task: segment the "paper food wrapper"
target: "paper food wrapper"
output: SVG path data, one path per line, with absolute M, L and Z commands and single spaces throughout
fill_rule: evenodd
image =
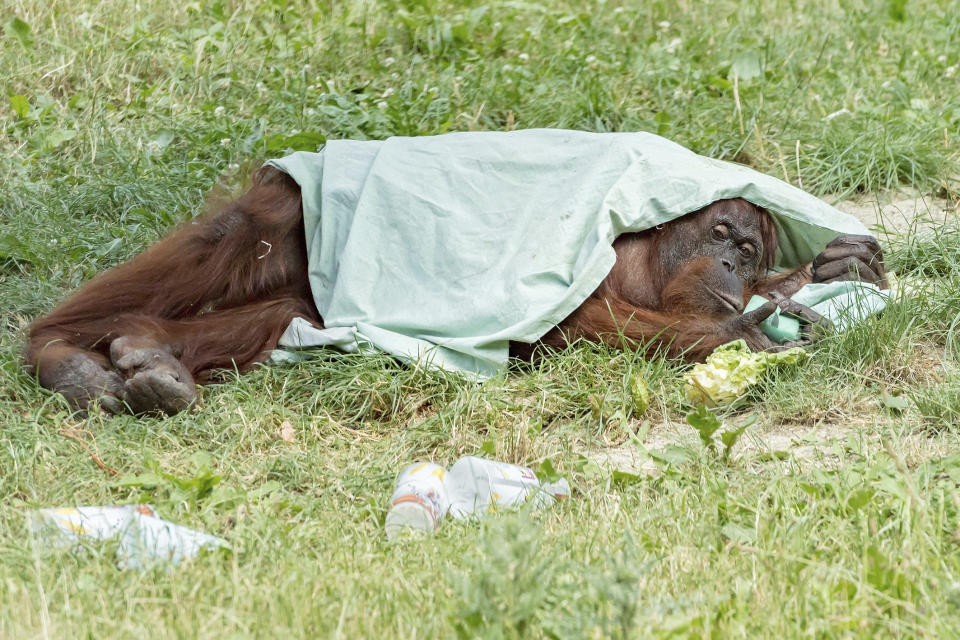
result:
M 43 509 L 30 512 L 29 521 L 31 530 L 39 542 L 58 548 L 82 549 L 84 543 L 117 539 L 119 543 L 117 554 L 120 567 L 130 569 L 142 569 L 159 564 L 175 565 L 196 555 L 202 549 L 231 548 L 227 542 L 217 537 L 169 522 L 158 517 L 150 505 L 125 505 L 121 506 L 95 506 Z

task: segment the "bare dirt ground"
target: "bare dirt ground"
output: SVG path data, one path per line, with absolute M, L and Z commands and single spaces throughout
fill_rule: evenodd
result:
M 816 466 L 833 469 L 841 464 L 845 455 L 852 450 L 877 450 L 882 448 L 882 433 L 890 430 L 903 431 L 904 424 L 877 412 L 858 421 L 802 423 L 749 427 L 733 450 L 734 457 L 747 458 L 769 454 L 801 467 Z M 896 235 L 908 233 L 931 233 L 938 227 L 949 222 L 957 222 L 960 215 L 960 203 L 916 195 L 897 193 L 886 196 L 863 197 L 834 203 L 837 208 L 856 217 L 883 240 Z M 624 472 L 656 474 L 659 468 L 641 448 L 629 441 L 623 445 L 592 452 L 591 456 L 600 465 Z M 644 449 L 655 451 L 662 450 L 669 445 L 698 446 L 698 434 L 685 423 L 663 422 L 651 426 L 643 441 Z M 937 435 L 922 433 L 910 433 L 899 437 L 900 454 L 909 465 L 944 454 L 948 445 Z
M 902 193 L 898 193 L 885 196 L 873 196 L 841 201 L 833 204 L 839 209 L 856 217 L 883 240 L 885 236 L 907 233 L 912 230 L 923 233 L 956 219 L 960 210 L 960 203 L 947 200 Z
M 872 421 L 858 423 L 784 424 L 765 427 L 759 425 L 748 428 L 733 449 L 732 458 L 742 460 L 768 460 L 774 457 L 800 470 L 815 467 L 830 469 L 839 467 L 848 456 L 882 450 L 883 433 L 903 430 L 903 425 L 881 416 L 873 416 Z M 697 433 L 685 423 L 666 422 L 651 426 L 643 441 L 643 449 L 630 442 L 592 452 L 589 456 L 604 468 L 635 474 L 657 475 L 661 469 L 644 450 L 658 452 L 670 445 L 689 447 L 701 447 Z M 898 453 L 909 466 L 946 454 L 953 444 L 937 434 L 914 432 L 900 435 L 897 440 Z

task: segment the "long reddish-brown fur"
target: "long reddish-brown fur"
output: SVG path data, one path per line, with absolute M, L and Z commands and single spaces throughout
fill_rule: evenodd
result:
M 126 335 L 151 336 L 182 351 L 181 361 L 198 380 L 205 380 L 214 369 L 228 367 L 244 370 L 272 349 L 293 316 L 305 317 L 319 325 L 321 321 L 312 300 L 305 276 L 307 265 L 299 186 L 284 173 L 268 169 L 257 172 L 252 189 L 214 217 L 189 223 L 137 257 L 94 278 L 53 311 L 30 326 L 26 362 L 38 370 L 43 383 L 44 363 L 60 360 L 77 351 L 85 352 L 105 367 L 109 366 L 109 348 L 113 339 Z

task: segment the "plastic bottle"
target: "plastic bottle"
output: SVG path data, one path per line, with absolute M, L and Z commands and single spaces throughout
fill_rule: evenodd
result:
M 385 528 L 388 537 L 392 538 L 406 527 L 428 532 L 436 529 L 449 508 L 450 503 L 445 482 L 447 472 L 444 468 L 433 463 L 414 463 L 406 468 L 399 474 L 391 500 L 391 507 L 386 517 Z
M 450 512 L 453 517 L 464 519 L 480 516 L 489 511 L 494 511 L 499 507 L 515 507 L 523 505 L 532 497 L 537 507 L 550 506 L 556 497 L 569 497 L 570 490 L 565 478 L 542 486 L 534 472 L 528 468 L 492 460 L 470 456 L 459 459 L 450 469 L 447 483 L 451 505 Z
M 387 536 L 392 538 L 405 528 L 429 532 L 435 530 L 447 513 L 458 519 L 472 519 L 504 507 L 518 507 L 532 499 L 536 508 L 548 506 L 557 498 L 569 498 L 570 490 L 567 481 L 562 478 L 555 482 L 541 484 L 530 468 L 469 456 L 458 460 L 448 471 L 434 463 L 416 463 L 405 468 L 398 477 L 385 525 Z

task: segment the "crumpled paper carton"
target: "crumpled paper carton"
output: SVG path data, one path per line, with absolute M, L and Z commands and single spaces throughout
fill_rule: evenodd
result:
M 196 556 L 201 549 L 231 548 L 225 540 L 159 518 L 150 505 L 125 505 L 121 506 L 93 506 L 43 509 L 30 512 L 28 516 L 31 530 L 40 542 L 61 548 L 81 548 L 85 542 L 119 539 L 117 554 L 120 568 L 141 569 L 160 564 L 174 566 L 187 559 Z

